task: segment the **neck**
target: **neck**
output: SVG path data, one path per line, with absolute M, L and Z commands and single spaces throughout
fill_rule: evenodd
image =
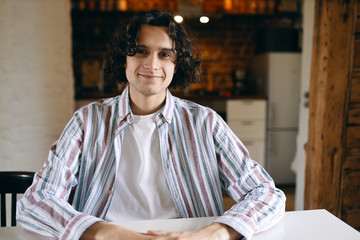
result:
M 165 102 L 166 95 L 166 91 L 164 91 L 164 94 L 154 96 L 150 95 L 151 96 L 146 96 L 139 94 L 134 94 L 131 90 L 129 94 L 130 98 L 130 105 L 132 112 L 136 115 L 146 115 L 154 113 L 159 110 L 164 106 Z

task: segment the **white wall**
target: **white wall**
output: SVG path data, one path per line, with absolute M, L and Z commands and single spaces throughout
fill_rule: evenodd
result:
M 296 174 L 295 208 L 295 210 L 304 210 L 304 197 L 305 179 L 305 175 L 306 155 L 304 147 L 308 139 L 308 121 L 309 109 L 305 105 L 308 100 L 304 95 L 309 92 L 310 77 L 311 71 L 312 50 L 313 34 L 314 28 L 315 0 L 303 0 L 303 18 L 302 59 L 300 95 L 299 118 L 299 123 L 297 141 L 297 148 L 292 167 Z
M 39 169 L 46 160 L 49 147 L 58 137 L 73 113 L 74 109 L 74 98 L 71 47 L 71 35 L 70 0 L 0 0 L 0 122 L 0 171 L 11 170 L 22 170 L 35 171 Z

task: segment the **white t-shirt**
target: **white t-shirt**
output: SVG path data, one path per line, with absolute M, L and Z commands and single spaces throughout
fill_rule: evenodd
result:
M 133 124 L 126 129 L 124 135 L 123 147 L 117 177 L 115 184 L 114 195 L 110 204 L 109 209 L 105 217 L 105 221 L 114 222 L 125 220 L 167 219 L 180 217 L 172 200 L 163 169 L 160 153 L 159 139 L 159 135 L 155 120 L 157 113 L 149 115 L 135 115 Z

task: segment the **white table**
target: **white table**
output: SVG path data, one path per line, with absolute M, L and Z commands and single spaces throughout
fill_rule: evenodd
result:
M 251 240 L 324 240 L 322 239 L 331 240 L 360 240 L 360 233 L 330 213 L 325 210 L 310 210 L 308 211 L 302 211 L 286 212 L 283 219 L 273 227 L 265 231 L 255 234 Z M 216 218 L 213 217 L 209 218 L 182 219 L 162 220 L 138 221 L 121 222 L 115 224 L 137 231 L 142 232 L 149 230 L 183 231 L 198 229 L 211 223 Z M 34 234 L 24 231 L 21 227 L 17 226 L 18 227 L 6 227 L 0 228 L 0 240 L 12 240 L 16 239 L 23 240 L 39 240 L 44 239 Z

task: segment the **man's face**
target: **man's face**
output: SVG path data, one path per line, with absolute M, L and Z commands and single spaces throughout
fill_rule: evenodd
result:
M 142 25 L 140 31 L 138 42 L 138 52 L 133 56 L 126 56 L 126 76 L 130 86 L 130 97 L 158 97 L 162 102 L 166 95 L 166 90 L 172 80 L 174 73 L 176 56 L 174 42 L 169 36 L 165 27 L 160 27 L 148 25 Z

